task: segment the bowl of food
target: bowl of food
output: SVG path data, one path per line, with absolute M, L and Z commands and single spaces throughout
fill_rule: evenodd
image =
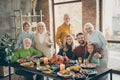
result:
M 65 69 L 75 72 L 78 72 L 82 69 L 80 68 L 82 67 L 78 66 L 74 65 L 76 66 L 71 66 Z
M 85 80 L 86 77 L 85 74 L 81 73 L 76 73 L 74 74 L 75 80 Z

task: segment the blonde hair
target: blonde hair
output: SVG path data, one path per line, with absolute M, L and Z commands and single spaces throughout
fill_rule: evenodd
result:
M 44 32 L 46 32 L 46 26 L 44 22 L 38 22 L 36 32 L 39 32 L 38 29 L 39 24 L 41 26 L 44 28 Z
M 64 50 L 67 51 L 68 50 L 67 47 L 66 41 L 67 43 L 66 39 L 67 37 L 71 37 L 72 41 L 71 47 L 72 45 L 72 52 L 74 50 L 75 46 L 75 44 L 73 36 L 70 34 L 69 34 L 65 36 L 63 43 Z
M 93 24 L 89 22 L 90 23 L 86 23 L 84 26 L 84 30 L 89 29 L 87 28 L 91 28 L 91 30 L 94 30 L 94 28 Z

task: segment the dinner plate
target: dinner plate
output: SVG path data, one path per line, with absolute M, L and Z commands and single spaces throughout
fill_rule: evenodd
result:
M 50 69 L 44 66 L 38 66 L 40 67 L 36 67 L 36 69 L 42 71 L 46 71 Z
M 47 71 L 43 71 L 41 72 L 49 74 L 54 72 L 54 70 L 48 69 Z
M 76 65 L 68 67 L 65 69 L 68 70 L 75 72 L 79 72 L 81 68 L 79 67 L 81 66 L 77 66 Z
M 80 71 L 84 74 L 90 75 L 88 76 L 94 75 L 98 73 L 96 70 L 92 69 L 84 69 Z
M 57 71 L 57 75 L 65 78 L 71 78 L 73 74 L 73 72 L 69 71 L 69 74 L 62 74 L 60 70 L 58 73 Z
M 92 69 L 96 68 L 96 64 L 92 63 L 87 63 L 89 64 L 81 64 L 80 66 L 84 69 Z
M 24 62 L 26 63 L 22 63 L 19 65 L 26 67 L 33 67 L 35 65 L 31 62 Z
M 36 69 L 43 72 L 44 73 L 50 74 L 51 73 L 55 71 L 53 70 L 51 70 L 51 69 L 44 66 L 38 66 L 40 67 L 36 67 Z

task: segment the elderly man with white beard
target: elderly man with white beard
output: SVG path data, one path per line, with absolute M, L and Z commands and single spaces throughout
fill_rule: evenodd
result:
M 12 57 L 11 62 L 17 62 L 17 60 L 23 58 L 27 58 L 28 56 L 31 57 L 35 56 L 36 57 L 41 57 L 42 55 L 43 54 L 39 51 L 38 51 L 31 47 L 32 42 L 31 41 L 29 38 L 25 38 L 23 41 L 23 47 L 18 49 L 18 51 L 14 53 L 14 55 Z M 25 80 L 34 80 L 33 77 L 34 74 L 32 73 L 27 72 L 22 70 L 20 70 L 16 68 L 15 67 L 15 72 L 18 76 L 19 75 L 23 76 Z

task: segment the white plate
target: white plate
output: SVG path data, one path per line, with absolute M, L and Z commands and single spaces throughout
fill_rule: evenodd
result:
M 82 72 L 84 71 L 81 72 L 88 75 L 94 75 L 98 73 L 96 70 L 89 69 L 91 70 L 87 69 L 82 69 L 86 71 L 86 73 Z
M 36 67 L 36 69 L 42 71 L 46 71 L 50 69 L 44 66 L 38 66 L 40 67 Z
M 73 73 L 71 71 L 70 74 L 61 74 L 61 72 L 57 72 L 57 75 L 62 76 L 60 77 L 68 78 L 72 77 Z
M 96 64 L 90 63 L 86 64 L 85 66 L 85 64 L 81 64 L 80 66 L 85 69 L 92 69 L 96 68 Z

